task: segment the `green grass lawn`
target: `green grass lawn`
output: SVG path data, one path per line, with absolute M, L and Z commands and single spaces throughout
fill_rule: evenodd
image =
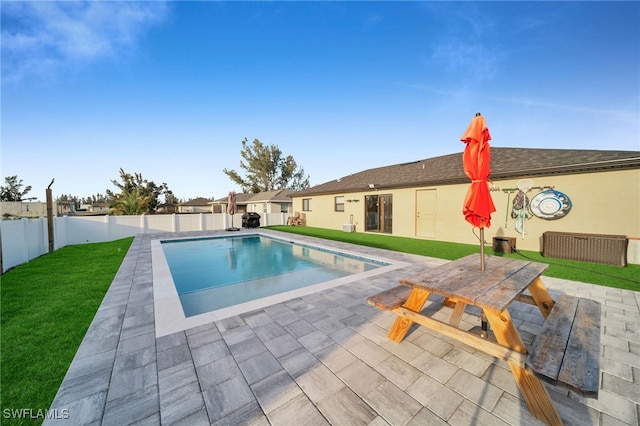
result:
M 10 270 L 0 278 L 0 343 L 1 387 L 0 392 L 1 424 L 42 424 L 42 419 L 6 419 L 6 410 L 32 409 L 34 417 L 39 409 L 48 409 L 85 334 L 132 241 L 133 237 L 111 242 L 69 246 L 45 255 Z
M 362 245 L 432 257 L 453 260 L 470 254 L 479 252 L 479 246 L 475 245 L 445 242 L 401 237 L 368 233 L 351 233 L 335 230 L 309 227 L 271 226 L 270 229 Z M 497 255 L 531 260 L 551 265 L 543 275 L 618 288 L 640 291 L 640 265 L 629 265 L 625 267 L 559 259 L 544 258 L 539 252 L 518 250 L 518 253 L 508 254 L 497 253 Z M 486 247 L 486 254 L 494 254 L 491 247 Z
M 4 418 L 5 409 L 30 409 L 35 412 L 49 408 L 60 384 L 89 326 L 133 239 L 127 238 L 112 242 L 69 246 L 12 269 L 1 277 L 0 294 L 1 329 L 0 346 L 1 379 L 0 402 L 2 424 L 40 424 L 41 420 L 12 420 Z M 275 226 L 271 229 L 397 251 L 452 260 L 480 251 L 478 246 L 363 233 L 353 233 L 308 227 Z M 620 288 L 640 291 L 640 265 L 631 265 L 625 268 L 598 264 L 544 258 L 537 252 L 523 251 L 519 254 L 504 255 L 517 258 L 523 255 L 534 260 L 551 264 L 545 275 Z M 487 254 L 493 254 L 488 247 Z

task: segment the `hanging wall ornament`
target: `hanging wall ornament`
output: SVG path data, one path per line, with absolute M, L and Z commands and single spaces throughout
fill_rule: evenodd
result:
M 525 236 L 525 220 L 530 218 L 531 216 L 528 210 L 529 205 L 529 201 L 525 191 L 519 190 L 516 195 L 513 201 L 513 207 L 511 215 L 514 220 L 515 218 L 515 228 L 516 232 L 520 233 L 523 239 Z
M 532 198 L 529 206 L 532 214 L 539 218 L 550 220 L 560 219 L 568 214 L 572 207 L 572 203 L 569 197 L 565 194 L 559 191 L 553 190 L 546 190 L 539 193 Z
M 515 230 L 522 235 L 523 240 L 525 236 L 525 223 L 526 219 L 530 219 L 531 215 L 529 212 L 529 200 L 527 196 L 527 193 L 533 185 L 533 181 L 530 179 L 523 179 L 518 182 L 517 186 L 519 190 L 516 195 L 513 201 L 512 218 L 515 218 Z

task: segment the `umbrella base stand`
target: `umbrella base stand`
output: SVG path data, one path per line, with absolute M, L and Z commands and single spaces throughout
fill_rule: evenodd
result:
M 240 231 L 240 228 L 237 228 L 233 226 L 233 214 L 232 217 L 232 222 L 231 227 L 227 228 L 226 227 L 226 231 Z

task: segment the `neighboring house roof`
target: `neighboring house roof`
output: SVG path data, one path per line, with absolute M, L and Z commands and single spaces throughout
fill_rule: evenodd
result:
M 236 204 L 240 204 L 244 205 L 249 203 L 280 202 L 293 202 L 290 195 L 296 191 L 285 189 L 283 190 L 264 191 L 256 194 L 248 193 L 236 193 Z M 209 204 L 228 204 L 228 196 L 210 202 Z
M 256 194 L 244 193 L 236 193 L 236 204 L 241 205 L 247 204 L 247 200 L 248 200 L 254 196 Z M 208 203 L 211 204 L 225 204 L 225 206 L 228 202 L 228 196 L 221 198 Z
M 296 191 L 285 189 L 280 189 L 282 190 L 265 191 L 255 194 L 248 200 L 247 199 L 247 203 L 270 202 L 287 202 L 291 203 L 292 200 L 290 195 Z
M 91 207 L 95 207 L 106 208 L 110 207 L 110 203 L 83 203 L 82 206 Z M 71 202 L 73 202 L 72 200 Z
M 491 172 L 490 179 L 496 180 L 549 175 L 561 175 L 594 172 L 617 169 L 640 169 L 640 151 L 616 151 L 552 149 L 504 148 L 491 148 Z M 295 197 L 370 190 L 370 184 L 374 184 L 376 189 L 387 189 L 420 186 L 430 186 L 465 183 L 470 182 L 462 167 L 462 152 L 433 158 L 365 170 L 300 191 L 296 192 Z
M 211 200 L 204 198 L 200 197 L 195 199 L 194 199 L 184 202 L 178 204 L 178 206 L 204 206 L 204 207 L 208 206 L 211 201 Z

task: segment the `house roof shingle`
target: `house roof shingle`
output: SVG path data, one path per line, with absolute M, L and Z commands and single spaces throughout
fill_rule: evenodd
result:
M 251 202 L 292 202 L 290 195 L 296 191 L 285 189 L 281 189 L 282 190 L 264 191 L 256 194 L 250 193 L 236 193 L 236 204 L 247 204 Z M 228 196 L 227 196 L 208 203 L 211 204 L 228 204 Z
M 205 198 L 200 197 L 180 203 L 179 202 L 178 206 L 206 206 L 209 204 L 210 200 Z
M 640 169 L 640 151 L 613 151 L 591 150 L 510 148 L 496 147 L 491 149 L 491 172 L 490 179 L 494 180 L 551 175 L 561 175 L 594 172 L 621 168 Z M 317 185 L 296 193 L 297 197 L 304 196 L 368 190 L 371 183 L 378 189 L 386 189 L 419 186 L 428 186 L 467 183 L 469 181 L 462 168 L 462 152 L 438 157 L 370 169 Z
M 247 201 L 255 194 L 245 193 L 236 193 L 236 204 L 243 205 L 247 203 Z M 227 204 L 228 202 L 228 196 L 227 196 L 220 198 L 213 201 L 208 204 Z
M 250 194 L 253 195 L 247 202 L 292 202 L 290 195 L 296 191 L 285 189 L 280 189 L 282 190 L 265 191 L 255 194 Z

